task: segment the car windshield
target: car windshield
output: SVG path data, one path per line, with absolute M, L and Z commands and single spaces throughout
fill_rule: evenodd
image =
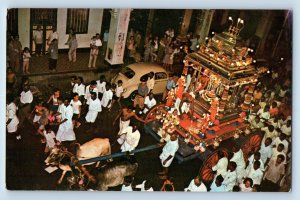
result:
M 132 79 L 130 78 L 134 77 L 135 73 L 133 70 L 127 67 L 123 67 L 125 68 L 122 68 L 121 73 L 125 75 L 128 79 Z

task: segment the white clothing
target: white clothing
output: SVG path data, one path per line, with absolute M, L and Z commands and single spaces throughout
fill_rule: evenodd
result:
M 104 80 L 101 84 L 100 81 L 100 80 L 95 81 L 97 82 L 97 86 L 98 92 L 102 93 L 103 94 L 106 89 L 106 83 Z
M 240 184 L 239 186 L 241 190 L 241 192 L 252 192 L 252 188 L 251 187 L 247 188 L 244 183 Z
M 35 32 L 34 30 L 33 38 L 36 44 L 42 44 L 43 42 L 43 31 L 42 30 L 38 31 L 40 30 L 36 30 Z
M 155 83 L 155 81 L 154 76 L 151 80 L 150 77 L 147 81 L 147 86 L 149 90 L 148 90 L 150 93 L 150 90 L 153 90 Z
M 111 101 L 112 100 L 113 94 L 114 93 L 110 90 L 106 91 L 104 91 L 103 96 L 101 100 L 101 103 L 103 107 L 107 107 L 109 108 L 111 106 L 111 102 L 110 103 L 110 104 L 108 104 L 110 100 Z
M 246 175 L 246 177 L 251 178 L 253 181 L 253 185 L 256 184 L 260 185 L 264 174 L 263 175 L 263 171 L 259 168 L 256 170 L 252 167 L 254 166 L 252 166 L 249 171 Z
M 89 103 L 89 110 L 85 118 L 87 122 L 94 123 L 98 115 L 99 114 L 97 113 L 102 111 L 102 108 L 100 100 L 97 98 L 94 100 L 91 99 Z
M 181 108 L 181 112 L 184 113 L 188 113 L 190 109 L 190 105 L 192 104 L 185 102 L 184 101 Z
M 270 115 L 269 111 L 265 112 L 263 111 L 265 110 L 261 108 L 257 113 L 258 117 L 259 115 L 261 119 L 265 120 L 269 120 L 270 119 Z
M 281 125 L 279 121 L 275 122 L 274 123 L 274 118 L 270 118 L 269 121 L 270 124 L 274 126 L 275 130 L 276 129 L 281 127 Z
M 287 125 L 285 124 L 281 127 L 281 131 L 288 136 L 292 135 L 291 134 L 291 126 L 287 127 Z
M 255 164 L 253 163 L 257 160 L 254 159 L 254 154 L 252 154 L 248 159 L 249 163 L 246 170 L 246 173 L 250 171 L 250 168 Z M 259 160 L 260 164 L 260 168 L 263 172 L 265 167 L 264 168 L 264 163 L 261 159 Z
M 85 95 L 85 85 L 82 84 L 78 85 L 78 83 L 76 83 L 73 88 L 73 93 L 78 93 L 79 96 L 81 96 Z
M 270 145 L 266 147 L 264 143 L 262 143 L 259 151 L 261 154 L 261 159 L 264 164 L 265 164 L 268 158 L 270 159 L 272 156 L 273 151 L 272 149 L 272 145 Z
M 62 119 L 62 112 L 63 114 L 66 108 L 64 104 L 63 103 L 59 105 L 58 108 L 57 112 L 60 113 L 60 114 L 56 116 L 56 118 L 61 119 Z
M 68 120 L 58 126 L 60 127 L 59 128 L 57 132 L 57 137 L 56 135 L 57 140 L 61 142 L 64 141 L 72 141 L 76 139 L 75 132 L 74 134 L 73 127 L 72 119 L 73 115 L 73 110 L 72 106 L 69 105 L 68 107 L 65 107 L 64 111 L 62 114 L 62 122 L 65 118 L 66 119 Z
M 121 95 L 124 91 L 123 86 L 119 86 L 121 87 L 117 86 L 116 89 L 116 95 L 117 97 L 121 97 Z
M 272 141 L 278 136 L 278 132 L 274 129 L 271 133 L 268 128 L 269 127 L 264 127 L 260 129 L 265 132 L 262 142 L 264 142 L 267 137 L 268 139 L 268 137 L 272 139 Z
M 215 182 L 214 180 L 210 187 L 211 188 L 210 192 L 226 192 L 226 188 L 225 187 L 222 183 L 221 186 L 218 187 Z
M 101 47 L 102 45 L 102 43 L 100 39 L 96 39 L 96 42 L 95 43 L 97 47 Z
M 200 186 L 196 186 L 194 180 L 194 179 L 192 180 L 191 181 L 188 187 L 184 189 L 184 191 L 199 192 L 207 192 L 207 189 L 203 182 L 201 182 Z
M 179 148 L 179 146 L 178 139 L 174 141 L 170 140 L 168 141 L 164 147 L 163 146 L 162 152 L 159 157 L 161 160 L 162 166 L 165 167 L 169 167 L 171 164 L 174 158 L 175 154 Z M 170 156 L 172 156 L 172 158 L 167 161 L 165 165 L 162 163 Z
M 278 155 L 282 155 L 285 157 L 285 161 L 284 159 L 283 163 L 286 164 L 286 155 L 284 151 L 284 150 L 281 152 L 278 151 L 277 148 L 273 148 L 273 150 L 271 160 L 275 160 L 276 161 Z
M 121 191 L 126 191 L 124 192 L 133 191 L 131 184 L 128 186 L 122 185 Z
M 10 119 L 12 119 L 10 123 L 7 125 L 7 129 L 8 133 L 12 133 L 16 132 L 18 127 L 19 121 L 19 120 L 16 114 L 18 108 L 17 107 L 15 104 L 16 103 L 11 102 L 8 106 L 7 104 L 6 111 L 6 122 Z
M 279 137 L 276 137 L 274 141 L 272 142 L 272 146 L 275 146 L 276 149 L 281 142 L 284 146 L 283 152 L 286 154 L 287 154 L 289 145 L 288 141 L 286 139 L 282 140 L 281 141 Z
M 119 135 L 121 135 L 124 129 L 128 127 L 130 123 L 130 119 L 126 121 L 122 121 L 120 117 L 119 128 L 118 136 Z
M 59 36 L 58 38 L 58 32 L 56 31 L 51 33 L 49 38 L 49 42 L 53 42 L 51 41 L 55 39 L 58 40 Z
M 146 105 L 150 108 L 149 109 L 145 108 L 144 108 L 143 112 L 146 114 L 149 110 L 150 109 L 158 103 L 156 102 L 155 98 L 153 98 L 150 100 L 149 96 L 146 96 L 144 103 Z
M 237 172 L 236 170 L 231 172 L 232 171 L 228 170 L 224 178 L 224 180 L 222 184 L 225 186 L 225 190 L 228 191 L 232 191 L 233 188 L 237 181 Z
M 121 148 L 122 152 L 131 151 L 133 151 L 137 146 L 139 142 L 140 138 L 140 132 L 137 130 L 133 132 L 133 127 L 129 126 L 125 129 L 123 129 L 122 134 L 125 134 L 125 140 L 122 145 Z
M 73 108 L 73 114 L 80 114 L 80 110 L 79 109 L 82 104 L 80 100 L 76 101 L 76 102 L 72 99 L 70 103 L 70 104 Z
M 35 115 L 33 121 L 33 123 L 38 122 L 39 122 L 39 121 L 41 117 L 42 116 L 40 116 L 36 114 Z
M 245 162 L 243 153 L 241 149 L 238 152 L 234 153 L 234 154 L 230 161 L 232 161 L 236 163 L 237 165 L 236 171 L 237 175 L 238 182 L 239 181 L 244 177 L 245 169 Z
M 140 191 L 151 192 L 155 190 L 151 187 L 147 190 L 145 188 L 145 184 L 146 180 L 145 180 L 140 184 L 135 186 L 137 187 L 134 188 L 139 188 L 142 190 Z
M 90 87 L 90 86 L 89 84 L 87 87 L 86 85 L 85 96 L 86 101 L 87 99 L 87 103 L 88 105 L 91 98 Z M 95 92 L 96 94 L 96 98 L 98 98 L 98 90 L 99 89 L 95 88 L 91 90 L 91 92 Z
M 54 138 L 55 140 L 55 135 L 53 131 L 52 131 L 49 133 L 48 134 L 46 130 L 44 130 L 43 133 L 46 140 L 46 147 L 53 148 L 54 148 L 55 144 Z
M 222 157 L 224 158 L 219 159 L 216 165 L 212 167 L 213 172 L 214 171 L 218 171 L 217 172 L 216 176 L 221 175 L 222 175 L 223 178 L 226 174 L 227 172 L 228 162 L 228 158 L 226 157 Z
M 33 96 L 30 90 L 26 92 L 24 91 L 21 92 L 20 101 L 22 104 L 32 103 L 33 99 Z
M 285 171 L 285 168 L 283 163 L 282 163 L 277 166 L 276 165 L 276 160 L 271 160 L 268 165 L 269 167 L 265 174 L 265 178 L 273 182 L 273 183 L 277 183 L 279 180 L 281 175 L 284 175 Z

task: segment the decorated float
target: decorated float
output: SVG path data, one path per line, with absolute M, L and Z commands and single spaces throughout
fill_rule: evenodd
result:
M 203 175 L 208 172 L 207 167 L 215 163 L 217 154 L 213 152 L 216 151 L 222 141 L 232 138 L 238 140 L 242 134 L 246 139 L 239 144 L 244 147 L 245 158 L 252 149 L 258 150 L 261 140 L 261 136 L 256 134 L 254 139 L 249 131 L 245 131 L 249 125 L 245 120 L 248 112 L 251 106 L 251 101 L 255 87 L 258 81 L 259 76 L 268 69 L 262 68 L 258 69 L 252 64 L 256 62 L 252 56 L 254 50 L 243 46 L 243 42 L 238 35 L 243 28 L 244 24 L 243 20 L 239 18 L 238 23 L 234 25 L 233 22 L 227 31 L 220 33 L 213 33 L 211 37 L 207 37 L 206 43 L 199 47 L 198 51 L 189 54 L 185 57 L 184 64 L 183 74 L 178 80 L 176 88 L 170 91 L 165 104 L 161 104 L 152 109 L 147 115 L 146 119 L 145 130 L 161 142 L 169 140 L 169 135 L 174 133 L 179 135 L 180 148 L 176 156 L 177 160 L 181 162 L 198 157 L 202 157 L 205 163 L 199 173 L 209 181 L 212 174 Z M 188 107 L 187 112 L 182 111 L 182 106 Z

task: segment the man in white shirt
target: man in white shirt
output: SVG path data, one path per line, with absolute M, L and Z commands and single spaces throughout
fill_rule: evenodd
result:
M 6 114 L 6 124 L 7 132 L 10 133 L 16 133 L 18 128 L 19 120 L 16 114 L 18 108 L 14 102 L 14 99 L 11 95 L 7 96 Z M 19 135 L 15 137 L 18 139 L 21 139 L 21 136 Z
M 278 135 L 278 133 L 275 129 L 274 126 L 270 125 L 267 126 L 269 127 L 265 127 L 261 128 L 261 131 L 264 131 L 265 133 L 262 141 L 264 142 L 267 137 L 268 139 L 268 137 L 272 139 L 273 142 Z
M 162 152 L 159 157 L 160 158 L 163 169 L 163 171 L 159 173 L 161 175 L 160 178 L 165 180 L 168 174 L 168 168 L 171 164 L 174 158 L 175 154 L 179 148 L 179 146 L 178 139 L 176 134 L 172 134 L 170 137 L 170 139 L 163 148 L 162 151 Z
M 207 192 L 207 189 L 203 182 L 201 181 L 199 177 L 196 177 L 192 180 L 191 181 L 188 187 L 184 189 L 184 191 L 197 192 Z
M 277 148 L 273 148 L 272 156 L 270 160 L 276 160 L 278 155 L 283 155 L 286 159 L 286 155 L 284 151 L 284 145 L 281 143 L 277 145 Z M 284 164 L 286 164 L 286 163 L 284 160 Z
M 102 108 L 100 100 L 97 98 L 97 94 L 94 92 L 92 92 L 91 95 L 91 99 L 89 103 L 88 113 L 87 114 L 85 118 L 87 123 L 94 123 L 98 115 L 98 113 L 102 111 Z
M 84 84 L 83 83 L 83 78 L 81 77 L 77 77 L 75 85 L 73 87 L 73 91 L 71 92 L 76 93 L 79 95 L 80 99 L 81 102 L 82 100 L 82 103 L 85 95 L 85 88 L 86 88 Z
M 73 141 L 77 139 L 73 130 L 73 124 L 72 120 L 73 114 L 73 109 L 71 105 L 70 104 L 69 100 L 65 100 L 64 102 L 65 108 L 62 114 L 62 120 L 59 124 L 59 128 L 57 132 L 56 139 L 60 142 L 69 141 Z
M 113 95 L 113 93 L 111 89 L 111 86 L 108 84 L 106 84 L 106 90 L 104 91 L 103 96 L 101 100 L 101 103 L 104 108 L 110 108 Z
M 58 33 L 55 26 L 54 28 L 53 26 L 52 33 L 50 33 L 48 40 L 48 46 L 52 41 L 52 40 L 56 39 L 57 41 L 59 38 L 59 37 Z
M 226 192 L 226 189 L 224 184 L 223 186 L 224 177 L 223 179 L 222 175 L 218 175 L 211 185 L 210 188 L 210 192 Z
M 97 87 L 99 95 L 98 93 L 98 95 L 100 100 L 102 100 L 103 94 L 105 92 L 106 88 L 106 79 L 104 75 L 101 75 L 99 80 L 95 81 L 97 82 Z
M 134 150 L 138 145 L 140 138 L 140 133 L 136 125 L 132 126 L 129 126 L 123 130 L 121 134 L 124 135 L 123 140 L 118 140 L 121 146 L 121 151 L 124 152 L 129 151 L 129 152 Z
M 95 92 L 97 96 L 98 99 L 98 95 L 97 82 L 94 80 L 90 82 L 90 85 L 86 86 L 85 95 L 86 104 L 89 104 L 89 102 L 91 98 L 91 92 Z
M 272 141 L 272 146 L 275 148 L 277 148 L 280 143 L 284 145 L 284 150 L 283 150 L 285 154 L 287 154 L 289 146 L 289 142 L 286 140 L 287 136 L 286 134 L 282 133 L 281 132 L 278 138 L 277 136 L 273 142 Z
M 144 103 L 144 108 L 143 113 L 145 114 L 153 107 L 157 104 L 157 103 L 152 92 L 151 92 L 147 95 L 149 96 L 146 96 Z
M 30 90 L 28 85 L 24 85 L 23 91 L 21 92 L 20 97 L 19 113 L 19 118 L 21 126 L 24 126 L 24 122 L 26 118 L 27 119 L 29 120 L 31 111 L 31 104 L 33 100 L 33 95 L 31 91 Z
M 34 41 L 36 46 L 35 45 L 36 56 L 38 56 L 42 55 L 42 51 L 43 39 L 43 31 L 42 31 L 40 26 L 38 24 L 37 29 L 38 30 L 34 31 L 33 38 Z
M 265 138 L 267 139 L 263 142 L 262 143 L 259 151 L 261 154 L 261 159 L 263 162 L 265 166 L 268 163 L 272 156 L 272 140 L 271 138 Z
M 237 165 L 236 163 L 231 161 L 228 166 L 228 170 L 225 176 L 224 177 L 223 185 L 225 186 L 225 189 L 228 193 L 228 191 L 232 191 L 234 185 L 236 185 L 237 181 L 237 173 L 236 168 L 237 170 Z
M 213 169 L 211 170 L 216 171 L 216 178 L 218 175 L 222 175 L 223 178 L 226 175 L 228 166 L 228 158 L 226 157 L 225 156 L 223 152 L 222 151 L 218 151 L 218 155 L 219 159 L 216 165 L 211 168 Z
M 240 182 L 244 176 L 245 171 L 245 167 L 246 163 L 245 162 L 243 153 L 241 149 L 237 147 L 234 147 L 234 151 L 233 149 L 234 154 L 232 158 L 231 157 L 230 161 L 235 162 L 237 166 L 236 170 L 237 174 L 237 180 L 240 184 Z
M 291 120 L 287 120 L 287 123 L 285 124 L 281 127 L 281 131 L 289 137 L 291 136 Z
M 151 91 L 152 92 L 153 89 L 155 84 L 154 72 L 151 71 L 149 74 L 149 77 L 147 81 L 147 86 L 150 94 Z
M 261 162 L 259 161 L 254 161 L 253 165 L 251 166 L 249 171 L 246 173 L 245 177 L 248 177 L 252 179 L 253 181 L 254 186 L 255 184 L 260 185 L 263 177 L 263 170 L 261 168 Z
M 264 170 L 264 163 L 261 159 L 261 155 L 260 152 L 256 152 L 253 154 L 248 158 L 246 170 L 245 174 L 247 174 L 253 166 L 253 165 L 255 161 L 259 161 L 260 163 L 260 167 L 263 172 Z

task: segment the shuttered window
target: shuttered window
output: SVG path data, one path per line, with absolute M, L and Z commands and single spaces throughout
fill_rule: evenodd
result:
M 89 13 L 89 9 L 68 9 L 67 12 L 67 28 L 66 32 L 68 35 L 71 28 L 75 31 L 76 34 L 86 34 L 88 31 Z

